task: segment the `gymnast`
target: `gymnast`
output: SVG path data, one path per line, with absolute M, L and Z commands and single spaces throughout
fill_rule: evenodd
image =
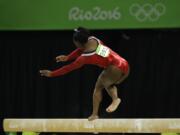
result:
M 61 55 L 56 57 L 56 61 L 59 62 L 63 62 L 71 60 L 75 60 L 70 64 L 62 67 L 58 69 L 53 71 L 47 70 L 40 70 L 40 72 L 41 76 L 50 77 L 55 77 L 63 75 L 71 71 L 79 68 L 86 64 L 91 64 L 96 65 L 104 69 L 100 75 L 99 76 L 96 82 L 93 95 L 93 109 L 92 113 L 87 120 L 91 121 L 99 118 L 98 112 L 100 103 L 101 103 L 102 99 L 102 91 L 104 88 L 112 99 L 112 103 L 105 109 L 109 113 L 114 112 L 118 107 L 121 101 L 121 100 L 118 96 L 117 89 L 116 85 L 119 84 L 127 78 L 129 73 L 129 65 L 127 61 L 115 52 L 105 45 L 104 45 L 102 41 L 95 37 L 90 35 L 90 31 L 88 29 L 81 27 L 80 27 L 74 30 L 73 38 L 73 41 L 77 49 L 68 55 Z

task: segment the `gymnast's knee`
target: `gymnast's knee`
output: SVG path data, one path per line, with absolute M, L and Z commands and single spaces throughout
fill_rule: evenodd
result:
M 111 90 L 114 86 L 114 84 L 104 84 L 104 88 L 107 90 Z

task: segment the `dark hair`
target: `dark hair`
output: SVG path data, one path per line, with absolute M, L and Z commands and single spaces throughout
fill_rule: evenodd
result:
M 87 42 L 90 35 L 90 31 L 87 29 L 82 27 L 78 27 L 78 28 L 73 31 L 75 31 L 73 35 L 73 41 L 74 39 L 77 43 L 78 42 L 83 45 Z

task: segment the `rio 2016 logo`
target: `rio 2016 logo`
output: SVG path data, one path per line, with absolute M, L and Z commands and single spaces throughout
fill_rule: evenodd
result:
M 156 21 L 166 12 L 166 8 L 164 4 L 162 3 L 157 3 L 153 5 L 154 4 L 152 4 L 147 3 L 142 5 L 138 4 L 135 4 L 131 5 L 131 6 L 129 10 L 131 15 L 135 17 L 139 22 L 149 21 L 154 22 L 152 21 Z
M 102 10 L 102 8 L 101 8 L 97 6 L 98 7 L 95 7 L 90 10 L 85 10 L 81 9 L 78 7 L 74 7 L 69 10 L 69 20 L 74 21 L 96 21 L 103 20 L 101 21 L 106 20 L 119 20 L 121 18 L 121 14 L 119 10 L 119 7 L 115 7 L 114 9 L 110 10 Z

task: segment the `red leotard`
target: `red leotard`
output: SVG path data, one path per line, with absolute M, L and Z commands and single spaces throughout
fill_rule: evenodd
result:
M 103 57 L 97 54 L 96 53 L 95 51 L 91 53 L 83 53 L 83 51 L 79 48 L 75 50 L 69 55 L 68 56 L 68 60 L 71 60 L 76 59 L 75 61 L 68 65 L 64 66 L 63 67 L 51 72 L 53 73 L 50 75 L 53 77 L 54 77 L 58 76 L 63 75 L 71 71 L 79 68 L 86 64 L 91 64 L 96 65 L 103 68 L 107 68 L 110 65 L 114 65 L 119 68 L 122 72 L 127 73 L 129 68 L 128 62 L 123 58 L 109 48 L 110 49 L 110 53 L 109 53 L 108 57 Z M 94 37 L 90 37 L 89 40 L 92 39 L 92 38 L 97 40 L 98 42 L 98 44 L 103 44 L 100 40 Z

